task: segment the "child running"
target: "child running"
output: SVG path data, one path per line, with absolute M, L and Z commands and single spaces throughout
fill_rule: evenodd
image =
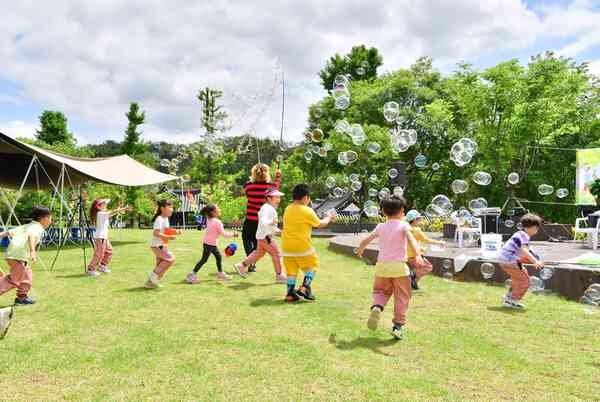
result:
M 320 262 L 311 241 L 312 228 L 325 227 L 337 217 L 336 213 L 332 210 L 324 219 L 319 219 L 313 209 L 307 206 L 311 203 L 309 186 L 305 184 L 297 184 L 292 191 L 293 203 L 286 208 L 283 217 L 282 247 L 283 259 L 287 275 L 287 292 L 285 302 L 296 302 L 302 299 L 313 302 L 316 298 L 312 292 L 312 283 Z M 303 271 L 305 274 L 302 285 L 296 291 L 295 287 L 298 271 Z
M 31 268 L 27 265 L 34 265 L 38 260 L 37 251 L 37 247 L 45 230 L 52 222 L 52 216 L 50 210 L 44 206 L 39 205 L 33 207 L 31 214 L 32 222 L 0 233 L 0 238 L 6 237 L 10 237 L 11 240 L 6 252 L 5 258 L 10 270 L 9 274 L 0 278 L 0 296 L 13 288 L 17 288 L 16 297 L 14 303 L 16 305 L 27 305 L 34 304 L 35 300 L 28 297 L 28 293 L 32 284 L 32 273 Z
M 233 278 L 222 270 L 222 257 L 217 245 L 217 241 L 220 235 L 227 238 L 237 237 L 239 235 L 235 232 L 225 231 L 224 226 L 219 218 L 221 212 L 218 206 L 210 204 L 201 209 L 201 213 L 207 220 L 206 229 L 203 241 L 203 253 L 201 259 L 197 263 L 192 271 L 186 277 L 186 281 L 190 284 L 196 284 L 200 282 L 197 276 L 198 272 L 208 260 L 211 253 L 215 257 L 217 268 L 217 279 L 224 281 L 228 281 Z
M 368 328 L 372 330 L 377 329 L 383 309 L 393 294 L 394 297 L 394 311 L 393 326 L 391 332 L 396 339 L 402 339 L 404 326 L 406 322 L 406 316 L 411 296 L 411 282 L 409 276 L 409 269 L 407 265 L 407 244 L 411 246 L 415 252 L 415 263 L 423 265 L 421 252 L 407 222 L 403 221 L 406 202 L 403 197 L 393 197 L 381 200 L 381 208 L 388 221 L 378 224 L 373 232 L 361 242 L 355 253 L 361 258 L 365 249 L 374 239 L 379 238 L 379 249 L 378 258 L 375 268 L 375 276 L 373 286 L 373 301 L 370 316 L 367 322 Z
M 417 290 L 419 289 L 418 282 L 421 278 L 432 271 L 433 266 L 426 258 L 422 258 L 423 263 L 419 265 L 416 261 L 416 256 L 415 252 L 409 243 L 407 252 L 408 260 L 408 264 L 411 269 L 410 278 L 411 276 L 411 285 L 412 289 Z M 420 226 L 422 222 L 422 215 L 416 210 L 410 210 L 406 215 L 406 221 L 411 225 L 411 232 L 420 247 L 423 244 L 436 244 L 445 247 L 446 242 L 429 238 L 421 229 Z M 423 252 L 422 247 L 419 251 Z
M 500 268 L 510 276 L 511 280 L 511 286 L 502 301 L 504 307 L 516 309 L 524 309 L 526 306 L 520 302 L 529 288 L 529 275 L 527 269 L 521 264 L 524 262 L 530 263 L 538 270 L 543 268 L 544 264 L 539 257 L 531 250 L 529 245 L 531 237 L 535 236 L 542 224 L 542 220 L 539 216 L 532 214 L 526 214 L 521 218 L 520 222 L 522 229 L 516 232 L 505 244 L 499 254 Z
M 266 191 L 265 195 L 266 199 L 266 203 L 262 205 L 258 213 L 258 227 L 256 232 L 257 248 L 242 262 L 234 265 L 235 270 L 244 278 L 247 277 L 248 267 L 254 266 L 267 252 L 271 257 L 276 276 L 276 283 L 286 283 L 286 277 L 282 273 L 279 248 L 278 248 L 273 236 L 280 232 L 278 225 L 278 217 L 276 208 L 278 207 L 284 194 L 280 192 L 277 188 L 271 188 Z
M 112 258 L 113 251 L 111 243 L 108 237 L 110 218 L 120 213 L 132 210 L 128 207 L 124 207 L 113 210 L 108 210 L 107 207 L 111 199 L 96 199 L 92 204 L 90 212 L 90 219 L 92 223 L 96 225 L 96 230 L 94 236 L 94 254 L 86 270 L 86 274 L 92 277 L 96 277 L 102 273 L 106 274 L 111 272 L 108 266 Z
M 168 241 L 176 239 L 176 234 L 168 234 L 164 232 L 170 227 L 169 218 L 173 212 L 172 202 L 166 199 L 162 199 L 157 202 L 157 210 L 154 216 L 153 233 L 153 237 L 151 243 L 151 249 L 156 258 L 156 264 L 154 269 L 150 274 L 148 279 L 145 283 L 145 287 L 151 289 L 162 287 L 160 282 L 168 269 L 175 263 L 175 256 L 169 250 L 167 245 Z M 174 233 L 179 233 L 179 231 Z

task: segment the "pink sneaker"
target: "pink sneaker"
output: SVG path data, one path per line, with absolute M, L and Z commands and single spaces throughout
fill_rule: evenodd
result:
M 234 264 L 234 267 L 235 269 L 242 278 L 247 278 L 248 274 L 247 273 L 247 269 L 244 264 L 240 262 L 241 263 Z
M 286 283 L 287 279 L 285 275 L 281 274 L 277 274 L 276 277 L 276 282 L 281 284 L 282 283 Z
M 189 284 L 197 284 L 200 282 L 197 276 L 194 272 L 190 272 L 186 277 L 186 282 Z
M 216 277 L 217 275 L 217 279 L 224 281 L 228 281 L 232 280 L 232 277 L 226 273 L 224 272 L 217 272 Z

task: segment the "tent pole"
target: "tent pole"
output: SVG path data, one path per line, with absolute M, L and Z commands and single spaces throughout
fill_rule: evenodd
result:
M 30 173 L 33 166 L 36 162 L 37 158 L 37 154 L 34 154 L 31 160 L 27 170 L 24 177 L 18 190 L 14 201 L 14 205 L 11 205 L 10 202 L 4 193 L 2 194 L 4 197 L 6 203 L 9 208 L 10 212 L 8 219 L 7 219 L 5 224 L 10 225 L 13 215 L 17 223 L 17 224 L 21 224 L 18 218 L 14 209 L 22 195 L 23 189 L 26 183 Z
M 186 212 L 185 203 L 184 201 L 182 204 L 182 216 L 183 226 L 183 230 L 186 230 L 186 221 L 185 216 Z M 183 180 L 180 180 L 181 186 L 181 192 L 182 200 L 186 200 L 184 192 L 184 187 Z

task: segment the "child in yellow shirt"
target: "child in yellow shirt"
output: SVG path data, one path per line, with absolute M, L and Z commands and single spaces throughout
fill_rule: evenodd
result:
M 445 247 L 445 242 L 429 238 L 421 229 L 420 226 L 422 222 L 422 215 L 416 210 L 410 210 L 406 215 L 407 222 L 411 225 L 411 232 L 421 248 L 421 253 L 425 250 L 420 246 L 423 244 L 436 244 Z M 418 263 L 415 258 L 416 254 L 411 244 L 409 244 L 408 251 L 408 263 L 411 269 L 411 285 L 413 289 L 418 290 L 418 283 L 419 279 L 432 271 L 432 264 L 426 258 L 422 257 L 422 263 Z
M 297 184 L 292 191 L 293 202 L 285 210 L 283 217 L 282 244 L 282 254 L 287 276 L 287 292 L 285 302 L 296 302 L 302 299 L 314 302 L 315 298 L 311 290 L 312 282 L 319 265 L 319 261 L 311 240 L 312 229 L 326 226 L 336 218 L 336 214 L 333 210 L 324 219 L 319 219 L 313 209 L 307 206 L 311 203 L 309 186 L 305 184 Z M 295 287 L 298 271 L 303 271 L 305 275 L 301 286 L 296 291 Z

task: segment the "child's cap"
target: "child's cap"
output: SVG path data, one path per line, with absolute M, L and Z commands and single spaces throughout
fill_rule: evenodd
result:
M 94 207 L 97 208 L 102 204 L 106 204 L 110 203 L 111 199 L 98 199 L 94 201 Z
M 422 218 L 422 216 L 419 211 L 413 209 L 413 210 L 408 211 L 408 212 L 406 215 L 406 219 L 409 223 L 417 219 Z
M 284 196 L 284 193 L 280 192 L 279 190 L 275 188 L 270 188 L 272 189 L 268 189 L 265 194 L 265 197 L 276 196 Z

